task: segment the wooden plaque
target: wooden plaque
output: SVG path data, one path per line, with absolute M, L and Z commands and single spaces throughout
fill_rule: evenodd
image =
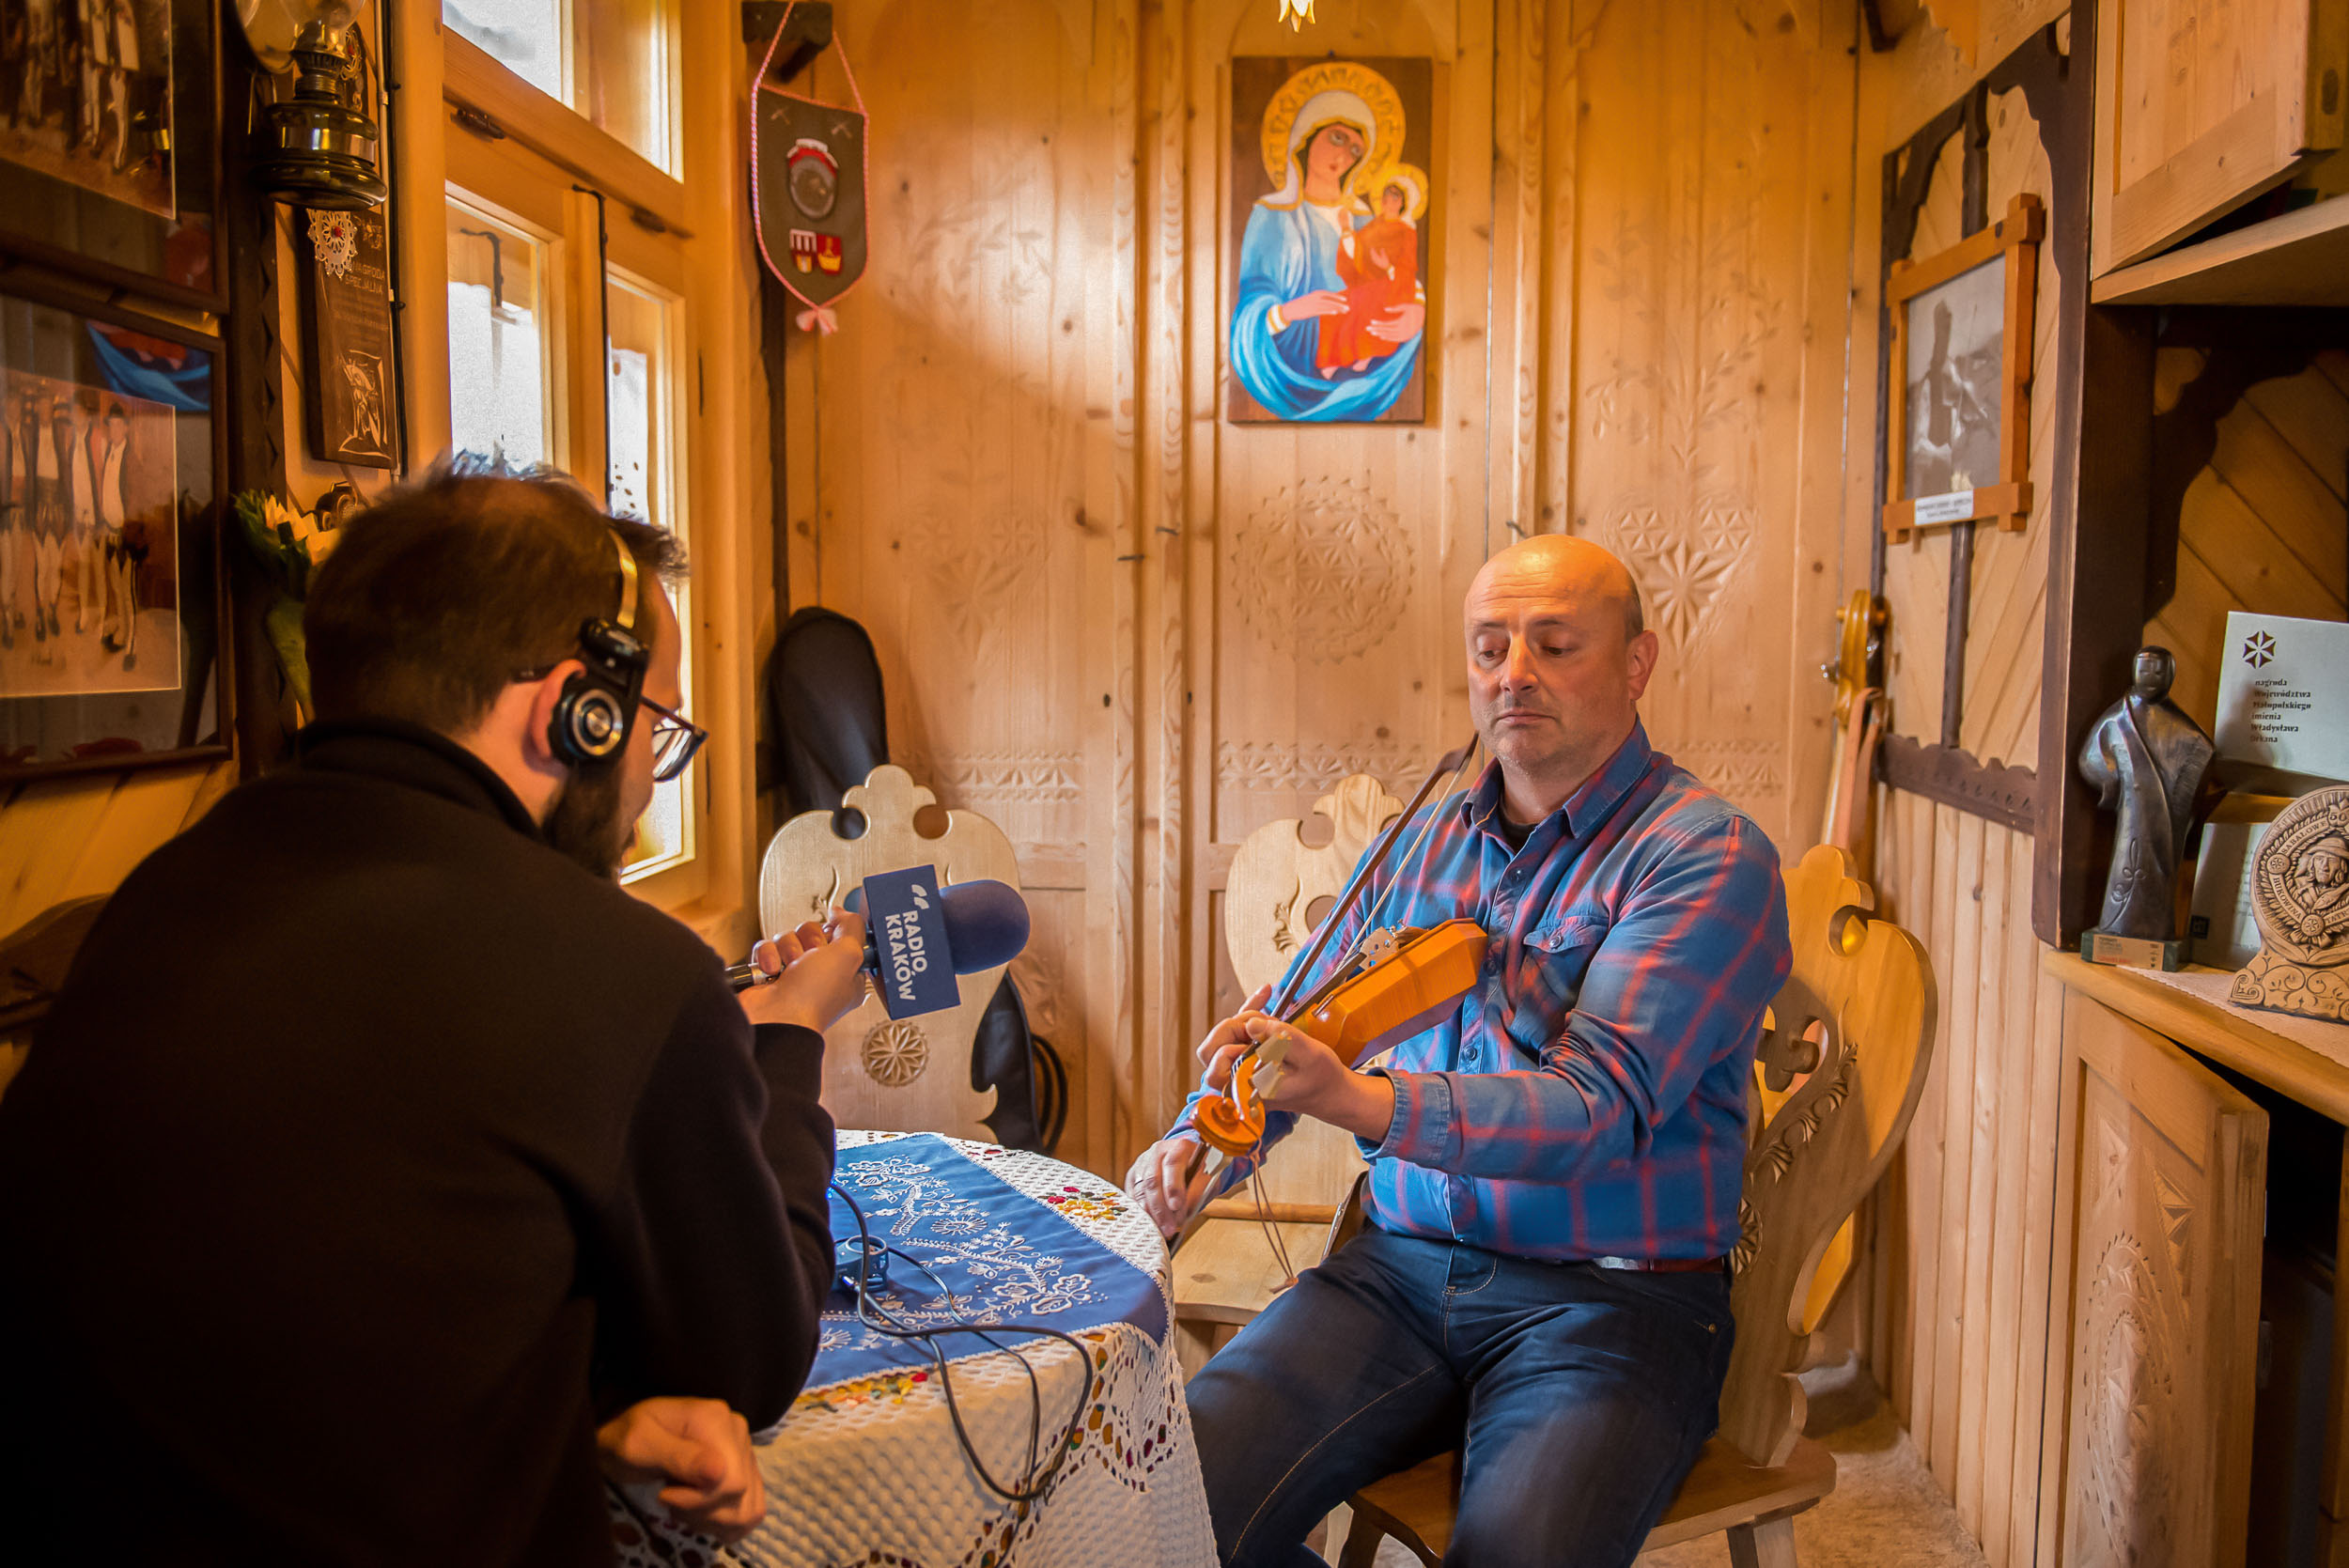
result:
M 326 462 L 383 469 L 396 468 L 398 444 L 393 387 L 397 372 L 393 345 L 387 223 L 380 211 L 314 211 L 303 214 L 311 263 L 303 271 L 304 313 L 309 329 L 305 345 L 306 424 L 311 455 Z

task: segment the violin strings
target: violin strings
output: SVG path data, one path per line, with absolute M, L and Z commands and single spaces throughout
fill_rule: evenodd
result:
M 1377 928 L 1377 920 L 1386 902 L 1402 881 L 1401 870 L 1423 851 L 1455 785 L 1462 779 L 1470 763 L 1481 749 L 1481 737 L 1471 741 L 1462 753 L 1459 765 L 1454 769 L 1443 793 L 1429 809 L 1427 819 L 1415 841 L 1365 915 L 1361 929 L 1361 938 L 1365 940 Z

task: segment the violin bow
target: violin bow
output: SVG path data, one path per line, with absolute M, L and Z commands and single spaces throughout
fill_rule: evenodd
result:
M 1403 811 L 1389 824 L 1358 866 L 1286 979 L 1268 1003 L 1267 1014 L 1280 1019 L 1294 1005 L 1298 990 L 1378 870 L 1384 867 L 1412 817 L 1432 799 L 1440 781 L 1448 793 L 1479 749 L 1479 738 L 1472 736 L 1469 743 L 1441 755 Z M 1185 1169 L 1186 1185 L 1211 1158 L 1219 1171 L 1229 1158 L 1202 1141 Z M 1194 1233 L 1204 1216 L 1203 1212 L 1190 1218 L 1169 1250 L 1175 1250 Z M 1405 859 L 1417 854 L 1426 842 L 1436 819 L 1432 814 Z M 1272 1077 L 1262 1084 L 1259 1094 L 1277 1087 L 1282 1069 L 1279 1062 L 1272 1063 Z M 1393 890 L 1392 881 L 1371 908 L 1374 918 Z M 1240 1061 L 1260 1053 L 1261 1046 L 1251 1048 L 1233 1062 L 1235 1072 Z
M 1440 780 L 1450 788 L 1480 746 L 1474 736 L 1470 742 L 1440 756 L 1408 804 L 1387 827 L 1368 856 L 1364 856 L 1306 949 L 1267 1007 L 1268 1015 L 1280 1018 L 1294 1004 L 1296 993 L 1351 909 L 1387 861 L 1408 822 L 1430 799 Z M 1424 845 L 1436 820 L 1432 814 L 1411 848 L 1414 855 Z M 1394 887 L 1392 881 L 1371 909 L 1374 917 Z

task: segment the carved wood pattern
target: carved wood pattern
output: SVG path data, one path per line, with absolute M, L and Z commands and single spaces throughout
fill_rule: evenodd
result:
M 1395 629 L 1411 612 L 1410 563 L 1400 520 L 1391 505 L 1360 475 L 1326 475 L 1275 491 L 1248 519 L 1237 533 L 1233 564 L 1239 605 L 1247 625 L 1263 646 L 1285 658 L 1317 664 L 1339 663 L 1363 655 Z
M 1019 868 L 1009 842 L 995 825 L 972 812 L 949 811 L 941 836 L 926 839 L 914 827 L 915 816 L 937 800 L 903 769 L 885 764 L 844 794 L 844 806 L 865 816 L 865 831 L 855 840 L 838 837 L 831 811 L 801 813 L 780 827 L 765 851 L 758 883 L 761 930 L 783 931 L 817 915 L 872 874 L 925 864 L 937 866 L 941 885 L 988 877 L 1019 887 Z M 959 976 L 960 1001 L 956 1007 L 913 1020 L 891 1020 L 873 993 L 827 1031 L 823 1102 L 843 1127 L 948 1131 L 956 1136 L 985 1139 L 995 1092 L 971 1089 L 968 1063 L 978 1023 L 1003 970 L 1000 968 Z M 923 1072 L 934 1054 L 944 1071 Z
M 1275 743 L 1225 741 L 1219 747 L 1217 779 L 1223 787 L 1241 790 L 1289 792 L 1324 791 L 1351 774 L 1370 774 L 1394 788 L 1412 787 L 1432 768 L 1437 753 L 1431 750 L 1385 741 L 1346 745 L 1284 746 Z
M 2077 995 L 2068 1001 L 2065 1032 L 2079 1129 L 2073 1146 L 2076 1215 L 2068 1239 L 2069 1296 L 2057 1306 L 2069 1322 L 2063 1561 L 2086 1568 L 2159 1562 L 2241 1563 L 2244 1551 L 2264 1185 L 2265 1113 L 2169 1041 Z
M 1812 839 L 1816 811 L 1796 809 L 1794 749 L 1818 746 L 1828 692 L 1795 679 L 1795 645 L 1814 665 L 1826 632 L 1790 622 L 1788 612 L 1812 585 L 1797 578 L 1797 560 L 1837 551 L 1836 528 L 1804 506 L 1806 444 L 1840 420 L 1843 360 L 1812 360 L 1808 349 L 1824 328 L 1840 339 L 1847 303 L 1841 283 L 1812 270 L 1817 256 L 1843 242 L 1813 224 L 1835 208 L 1824 147 L 1843 139 L 1850 56 L 1820 48 L 1817 6 L 1576 7 L 1587 33 L 1572 77 L 1572 232 L 1567 242 L 1572 404 L 1566 514 L 1547 524 L 1586 534 L 1626 556 L 1665 650 L 1643 706 L 1656 743 L 1677 756 L 1693 741 L 1753 743 L 1730 789 L 1790 851 Z M 1766 757 L 1776 753 L 1780 788 L 1768 791 Z

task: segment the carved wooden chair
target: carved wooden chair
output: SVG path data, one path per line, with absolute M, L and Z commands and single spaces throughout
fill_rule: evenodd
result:
M 1009 839 L 991 821 L 971 811 L 947 811 L 945 831 L 933 839 L 916 830 L 914 817 L 937 800 L 904 769 L 885 763 L 846 792 L 843 809 L 862 815 L 866 830 L 855 840 L 840 837 L 830 810 L 805 812 L 786 821 L 770 840 L 762 862 L 758 899 L 762 930 L 772 934 L 823 915 L 868 875 L 926 864 L 937 867 L 941 886 L 988 877 L 1019 887 L 1017 857 Z M 960 976 L 957 1007 L 915 1018 L 892 1021 L 868 984 L 866 999 L 827 1032 L 822 1102 L 843 1128 L 940 1132 L 984 1141 L 992 1138 L 984 1119 L 993 1110 L 994 1091 L 972 1088 L 971 1055 L 980 1020 L 1004 970 L 1000 967 Z
M 1836 1462 L 1822 1443 L 1801 1436 L 1806 1398 L 1797 1378 L 1809 1336 L 1803 1322 L 1811 1284 L 1839 1228 L 1883 1172 L 1917 1106 L 1930 1060 L 1937 1000 L 1930 961 L 1918 939 L 1890 922 L 1873 918 L 1874 895 L 1843 849 L 1814 847 L 1786 879 L 1795 968 L 1766 1017 L 1759 1054 L 1776 1089 L 1807 1073 L 1750 1145 L 1740 1212 L 1742 1237 L 1733 1256 L 1735 1343 L 1720 1402 L 1721 1423 L 1645 1545 L 1651 1549 L 1725 1530 L 1739 1568 L 1794 1568 L 1793 1519 L 1833 1490 Z M 1347 1568 L 1369 1568 L 1381 1539 L 1392 1535 L 1434 1568 L 1449 1542 L 1460 1482 L 1456 1452 L 1374 1483 L 1353 1497 L 1354 1522 L 1341 1561 Z
M 1268 1157 L 1261 1171 L 1265 1215 L 1244 1191 L 1217 1201 L 1173 1261 L 1178 1347 L 1186 1372 L 1196 1372 L 1227 1329 L 1252 1320 L 1283 1288 L 1289 1275 L 1267 1233 L 1279 1237 L 1289 1264 L 1299 1271 L 1320 1261 L 1334 1240 L 1333 1225 L 1358 1175 L 1366 1169 L 1351 1136 L 1325 1124 L 1304 1118 Z M 1377 834 L 1404 805 L 1369 774 L 1345 778 L 1313 808 L 1334 826 L 1330 842 L 1315 848 L 1303 843 L 1301 819 L 1283 819 L 1261 826 L 1241 842 L 1224 890 L 1226 949 L 1243 995 L 1278 979 Z

